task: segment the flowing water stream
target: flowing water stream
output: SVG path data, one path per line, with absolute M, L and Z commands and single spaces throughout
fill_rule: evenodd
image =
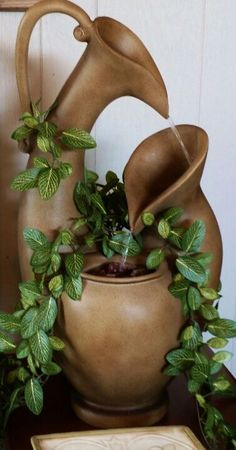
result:
M 180 145 L 184 155 L 189 165 L 190 165 L 190 159 L 188 151 L 181 137 L 179 132 L 174 123 L 171 117 L 169 116 L 167 120 L 168 120 L 172 131 L 177 139 Z

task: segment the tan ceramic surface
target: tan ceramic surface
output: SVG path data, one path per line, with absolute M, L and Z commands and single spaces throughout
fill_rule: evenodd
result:
M 122 430 L 110 430 L 109 432 L 103 431 L 57 434 L 59 435 L 37 436 L 32 438 L 32 443 L 34 450 L 123 450 L 204 450 L 204 448 L 188 427 L 154 427 L 152 428 L 146 428 Z

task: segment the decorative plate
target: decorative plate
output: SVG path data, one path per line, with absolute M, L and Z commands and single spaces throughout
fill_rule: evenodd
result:
M 30 439 L 34 450 L 205 450 L 201 443 L 197 439 L 188 427 L 179 426 L 169 427 L 153 427 L 125 429 L 103 430 L 96 431 L 78 432 L 55 434 L 35 436 Z

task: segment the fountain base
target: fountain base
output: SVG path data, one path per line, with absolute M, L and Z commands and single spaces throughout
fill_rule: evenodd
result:
M 168 399 L 165 393 L 160 400 L 154 404 L 139 408 L 113 408 L 89 402 L 80 397 L 74 390 L 71 399 L 72 403 L 72 407 L 77 417 L 87 423 L 97 428 L 119 428 L 132 427 L 149 426 L 153 425 L 161 420 L 167 412 L 168 404 Z

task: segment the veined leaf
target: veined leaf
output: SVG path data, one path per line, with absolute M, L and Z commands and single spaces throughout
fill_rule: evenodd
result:
M 44 123 L 39 124 L 38 129 L 40 133 L 40 135 L 45 137 L 46 138 L 51 138 L 56 136 L 57 130 L 57 126 L 53 123 L 46 121 L 42 122 Z
M 169 292 L 175 297 L 179 299 L 185 298 L 189 288 L 189 284 L 187 281 L 183 280 L 184 281 L 178 281 L 171 284 L 168 289 L 169 289 Z
M 6 334 L 0 331 L 0 352 L 4 353 L 7 352 L 12 352 L 14 349 L 15 351 L 16 346 L 11 338 Z
M 50 243 L 47 247 L 43 246 L 42 247 L 35 250 L 34 251 L 31 258 L 30 263 L 33 268 L 40 266 L 46 266 L 50 263 L 51 257 L 51 245 Z
M 158 232 L 163 239 L 167 239 L 170 233 L 171 229 L 169 224 L 167 220 L 163 219 L 161 219 L 158 224 Z
M 181 249 L 182 247 L 182 237 L 186 229 L 178 227 L 180 228 L 174 227 L 176 228 L 171 229 L 169 234 L 168 236 L 168 240 L 171 244 L 176 246 L 177 248 Z
M 196 394 L 196 399 L 200 406 L 204 409 L 206 408 L 206 401 L 202 395 L 198 394 Z
M 205 253 L 198 253 L 193 256 L 203 267 L 206 267 L 212 262 L 213 256 L 211 253 L 203 252 Z
M 29 113 L 25 113 L 25 115 L 24 113 L 21 120 L 23 120 L 24 124 L 25 125 L 30 128 L 34 128 L 33 129 L 37 128 L 39 123 L 38 120 Z
M 29 247 L 33 250 L 37 250 L 42 247 L 49 246 L 50 244 L 47 238 L 40 230 L 33 228 L 25 228 L 23 232 L 24 241 L 26 242 Z
M 30 281 L 20 282 L 19 287 L 20 291 L 25 298 L 34 299 L 40 298 L 41 296 L 42 295 L 37 281 L 33 281 L 34 280 Z
M 102 245 L 102 249 L 104 254 L 108 259 L 112 257 L 114 255 L 114 251 L 109 247 L 109 241 L 107 237 L 108 236 L 104 236 L 103 238 Z
M 93 171 L 89 170 L 86 168 L 85 167 L 84 176 L 85 183 L 96 183 L 96 181 L 97 181 L 99 177 L 97 173 Z
M 64 288 L 67 294 L 71 299 L 76 300 L 80 300 L 82 293 L 82 280 L 80 276 L 76 278 L 68 277 L 66 277 L 65 285 Z
M 165 211 L 162 215 L 162 217 L 172 225 L 176 223 L 180 218 L 183 214 L 183 209 L 178 207 L 172 207 Z
M 202 296 L 206 299 L 209 300 L 215 300 L 219 298 L 220 297 L 218 293 L 215 289 L 206 287 L 204 288 L 199 288 L 200 291 Z
M 149 269 L 156 269 L 162 263 L 165 258 L 165 254 L 163 250 L 161 249 L 153 249 L 148 255 L 146 261 L 146 267 Z
M 180 369 L 180 370 L 184 370 L 190 367 L 194 362 L 194 352 L 191 351 L 187 349 L 175 349 L 177 350 L 173 350 L 167 354 L 166 358 L 169 363 L 174 366 Z
M 0 329 L 9 333 L 14 333 L 18 331 L 19 331 L 20 327 L 20 318 L 19 318 L 13 314 L 8 314 L 0 311 Z
M 232 357 L 233 356 L 232 352 L 224 351 L 217 351 L 212 358 L 212 360 L 217 362 L 219 363 L 223 363 L 230 360 Z
M 23 317 L 21 323 L 21 334 L 24 339 L 27 339 L 33 335 L 38 329 L 37 317 L 38 313 L 38 307 L 30 307 L 26 312 Z
M 54 195 L 58 188 L 60 183 L 60 177 L 57 169 L 49 168 L 47 169 L 41 169 L 40 174 L 38 180 L 38 185 L 40 196 L 43 200 L 47 200 L 51 198 Z
M 203 221 L 201 220 L 196 220 L 185 233 L 183 236 L 182 243 L 182 248 L 185 252 L 189 253 L 190 252 L 197 252 L 199 249 L 205 236 L 205 225 Z
M 29 341 L 32 352 L 34 356 L 37 361 L 43 364 L 47 364 L 51 359 L 52 355 L 52 350 L 49 339 L 47 335 L 44 331 L 40 329 L 34 335 L 30 337 Z
M 206 275 L 205 269 L 197 261 L 192 258 L 188 256 L 184 256 L 177 259 L 176 260 L 176 265 L 178 269 L 183 276 L 189 280 L 197 283 L 201 283 L 204 282 Z
M 9 402 L 7 406 L 7 408 L 4 414 L 4 428 L 6 427 L 10 414 L 20 405 L 19 402 L 19 398 L 22 391 L 22 387 L 17 387 L 19 388 L 14 389 L 10 396 Z
M 51 147 L 51 139 L 48 138 L 43 135 L 39 134 L 38 133 L 37 140 L 37 146 L 39 149 L 40 150 L 45 153 L 50 151 Z
M 214 389 L 217 391 L 222 391 L 220 392 L 227 390 L 231 385 L 229 381 L 226 378 L 222 377 L 218 377 L 213 383 Z
M 71 175 L 73 170 L 71 164 L 67 163 L 61 163 L 58 169 L 59 170 L 59 174 L 62 180 L 63 179 L 64 179 Z
M 206 382 L 210 374 L 209 365 L 205 364 L 200 364 L 198 365 L 194 365 L 191 369 L 191 375 L 192 379 L 199 383 L 203 383 Z
M 168 365 L 163 371 L 164 374 L 168 376 L 176 376 L 180 374 L 181 372 L 178 368 L 172 365 Z
M 181 338 L 184 348 L 191 350 L 194 350 L 198 348 L 202 343 L 203 339 L 201 331 L 199 326 L 197 322 L 194 322 L 194 324 L 187 327 L 182 331 Z
M 16 349 L 16 355 L 18 359 L 22 359 L 27 357 L 29 355 L 30 351 L 29 345 L 27 340 L 22 340 L 19 344 L 17 348 Z
M 71 149 L 89 149 L 94 148 L 96 147 L 96 143 L 92 136 L 87 132 L 83 130 L 76 128 L 70 128 L 62 132 L 61 142 Z
M 151 212 L 145 211 L 141 214 L 141 219 L 142 221 L 145 226 L 149 226 L 153 225 L 154 221 L 155 221 L 155 217 Z
M 105 215 L 107 214 L 106 211 L 101 195 L 97 192 L 92 194 L 91 195 L 91 201 L 94 206 L 103 214 Z
M 26 384 L 24 392 L 25 400 L 26 404 L 29 409 L 33 414 L 38 415 L 41 413 L 43 406 L 43 391 L 41 386 L 39 382 L 36 378 L 31 378 Z
M 73 278 L 77 278 L 80 274 L 83 268 L 84 262 L 84 257 L 82 253 L 76 252 L 78 253 L 73 253 L 66 255 L 65 260 L 65 264 L 66 270 L 68 275 Z
M 22 191 L 20 192 L 26 191 L 32 188 L 35 188 L 38 184 L 38 177 L 40 172 L 40 168 L 31 168 L 19 173 L 13 180 L 11 184 L 11 188 L 16 191 Z
M 196 380 L 190 379 L 188 381 L 188 390 L 190 393 L 194 393 L 198 392 L 201 386 L 201 383 L 197 382 Z
M 217 338 L 212 338 L 207 341 L 207 345 L 212 348 L 217 349 L 225 347 L 228 343 L 228 340 L 223 338 L 219 338 L 215 337 Z
M 219 317 L 219 314 L 216 308 L 211 305 L 207 304 L 202 304 L 200 307 L 200 313 L 205 319 L 210 321 L 215 319 Z
M 51 279 L 48 285 L 49 290 L 51 291 L 53 296 L 56 298 L 58 298 L 61 294 L 63 290 L 64 282 L 63 276 L 61 275 L 57 275 L 52 278 Z
M 59 338 L 56 336 L 49 336 L 49 339 L 52 349 L 56 351 L 60 351 L 64 349 L 65 345 L 63 341 Z
M 42 372 L 47 375 L 56 375 L 62 371 L 60 370 L 62 370 L 60 366 L 54 362 L 50 362 L 47 364 L 42 366 Z
M 46 332 L 50 330 L 52 328 L 57 316 L 57 304 L 54 298 L 52 297 L 48 297 L 50 298 L 45 299 L 41 305 L 40 305 L 38 313 L 38 322 L 39 328 L 40 328 Z
M 190 286 L 188 292 L 188 296 L 187 296 L 189 307 L 194 311 L 199 309 L 201 305 L 201 297 L 198 289 L 192 286 Z
M 109 247 L 117 253 L 124 255 L 130 256 L 134 256 L 139 254 L 141 249 L 138 243 L 133 237 L 132 235 L 123 231 L 119 232 L 118 232 L 112 236 L 109 240 Z
M 28 138 L 29 136 L 33 131 L 32 129 L 25 126 L 20 126 L 12 133 L 11 138 L 19 142 L 23 140 Z
M 229 338 L 236 337 L 236 322 L 232 320 L 228 319 L 219 318 L 214 320 L 207 324 L 207 330 L 212 334 L 215 336 L 223 338 Z
M 28 370 L 23 367 L 19 367 L 17 370 L 17 376 L 18 380 L 24 383 L 25 383 L 25 382 L 29 377 L 30 379 L 30 374 Z
M 73 234 L 70 230 L 66 229 L 65 229 L 60 232 L 61 239 L 61 243 L 64 245 L 70 245 L 72 243 L 73 239 Z

